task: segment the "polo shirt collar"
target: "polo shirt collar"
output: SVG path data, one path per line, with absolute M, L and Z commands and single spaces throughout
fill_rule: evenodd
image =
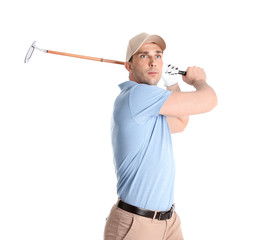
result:
M 120 89 L 123 90 L 127 88 L 129 88 L 134 86 L 138 84 L 139 83 L 134 82 L 134 81 L 129 80 L 124 82 L 120 84 L 119 85 Z

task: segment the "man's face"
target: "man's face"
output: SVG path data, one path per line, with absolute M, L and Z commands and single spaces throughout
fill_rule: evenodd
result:
M 158 44 L 152 43 L 146 43 L 141 46 L 141 48 L 133 55 L 132 60 L 133 61 L 127 64 L 129 64 L 127 68 L 127 69 L 130 73 L 130 80 L 132 80 L 138 83 L 143 83 L 151 85 L 157 85 L 157 84 L 161 78 L 162 72 L 163 63 L 162 56 L 163 58 L 163 53 L 161 49 Z

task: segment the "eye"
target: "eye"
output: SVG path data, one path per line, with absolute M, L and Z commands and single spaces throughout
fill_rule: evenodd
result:
M 140 58 L 144 58 L 142 59 L 146 58 L 146 55 L 140 55 Z
M 160 55 L 156 55 L 157 60 L 158 59 L 162 58 L 162 56 Z

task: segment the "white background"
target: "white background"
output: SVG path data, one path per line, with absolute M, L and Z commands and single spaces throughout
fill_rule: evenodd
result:
M 218 96 L 219 104 L 212 112 L 190 117 L 190 122 L 185 132 L 173 136 L 174 152 L 177 166 L 176 173 L 175 199 L 177 211 L 181 218 L 185 240 L 201 239 L 206 240 L 232 239 L 249 240 L 265 240 L 264 153 L 265 116 L 264 111 L 264 41 L 264 9 L 261 1 L 235 1 L 231 0 L 217 1 L 168 1 L 121 1 L 50 1 L 1 1 L 0 12 L 1 32 L 0 115 L 0 240 L 31 240 L 102 239 L 105 221 L 111 207 L 116 201 L 116 183 L 110 138 L 110 125 L 113 102 L 119 91 L 118 84 L 126 80 L 128 75 L 123 66 L 42 53 L 36 50 L 28 64 L 22 62 L 31 43 L 36 40 L 40 48 L 124 61 L 128 39 L 141 32 L 160 34 L 166 41 L 165 61 L 175 64 L 184 70 L 189 66 L 197 65 L 204 68 L 207 74 L 208 82 L 215 90 Z M 193 90 L 180 82 L 183 91 Z

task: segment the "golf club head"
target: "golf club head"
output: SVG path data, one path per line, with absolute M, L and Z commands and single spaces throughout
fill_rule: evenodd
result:
M 28 62 L 30 59 L 35 49 L 35 45 L 36 41 L 34 41 L 31 45 L 27 52 L 26 57 L 25 55 L 24 63 L 28 63 Z

